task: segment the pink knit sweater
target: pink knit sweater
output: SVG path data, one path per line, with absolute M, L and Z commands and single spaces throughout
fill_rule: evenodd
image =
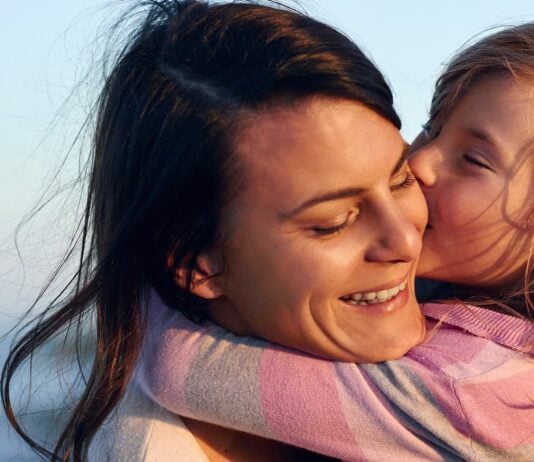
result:
M 439 320 L 443 321 L 424 344 L 417 346 L 401 359 L 377 364 L 356 364 L 328 361 L 249 337 L 238 337 L 214 325 L 198 326 L 164 305 L 156 296 L 151 302 L 149 334 L 135 381 L 150 397 L 163 407 L 175 413 L 275 439 L 345 460 L 356 461 L 421 461 L 444 460 L 497 461 L 534 461 L 534 323 L 475 307 L 429 304 L 422 307 L 431 330 Z

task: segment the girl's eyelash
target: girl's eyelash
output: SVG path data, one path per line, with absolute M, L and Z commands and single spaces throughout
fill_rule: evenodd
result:
M 488 169 L 489 167 L 485 164 L 481 162 L 477 159 L 468 154 L 464 154 L 462 157 L 464 160 L 465 161 L 477 167 L 482 168 Z
M 414 184 L 416 180 L 415 181 L 415 177 L 411 171 L 408 171 L 407 175 L 405 179 L 402 183 L 395 185 L 392 186 L 390 190 L 395 191 L 403 189 L 408 188 Z

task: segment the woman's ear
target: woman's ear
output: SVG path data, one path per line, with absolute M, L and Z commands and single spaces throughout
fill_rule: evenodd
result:
M 222 266 L 220 258 L 208 252 L 198 255 L 192 269 L 190 285 L 188 286 L 187 276 L 189 271 L 190 258 L 184 259 L 178 268 L 174 268 L 175 274 L 175 281 L 179 287 L 205 299 L 214 299 L 223 295 L 223 280 L 221 276 L 222 270 Z M 168 263 L 170 267 L 174 267 L 173 262 L 169 261 Z

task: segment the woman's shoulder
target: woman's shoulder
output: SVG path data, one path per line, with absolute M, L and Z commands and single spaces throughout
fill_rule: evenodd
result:
M 178 416 L 165 410 L 151 400 L 132 383 L 116 410 L 99 430 L 90 447 L 89 460 L 94 461 L 139 462 L 157 462 L 169 460 L 186 460 L 192 462 L 207 462 L 208 459 L 189 430 Z

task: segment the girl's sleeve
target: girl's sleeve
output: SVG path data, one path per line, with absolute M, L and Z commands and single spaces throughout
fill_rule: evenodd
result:
M 432 402 L 432 392 L 420 378 L 420 365 L 407 359 L 378 364 L 360 365 L 328 361 L 257 339 L 236 336 L 214 325 L 198 326 L 177 313 L 159 304 L 152 312 L 149 333 L 135 379 L 144 392 L 161 406 L 177 414 L 281 441 L 345 460 L 382 460 L 389 455 L 395 460 L 442 460 L 445 455 L 451 456 L 446 441 L 439 447 L 428 441 L 440 426 L 450 427 L 448 420 Z M 448 384 L 443 383 L 447 394 L 453 396 Z M 451 397 L 450 408 L 455 407 Z

